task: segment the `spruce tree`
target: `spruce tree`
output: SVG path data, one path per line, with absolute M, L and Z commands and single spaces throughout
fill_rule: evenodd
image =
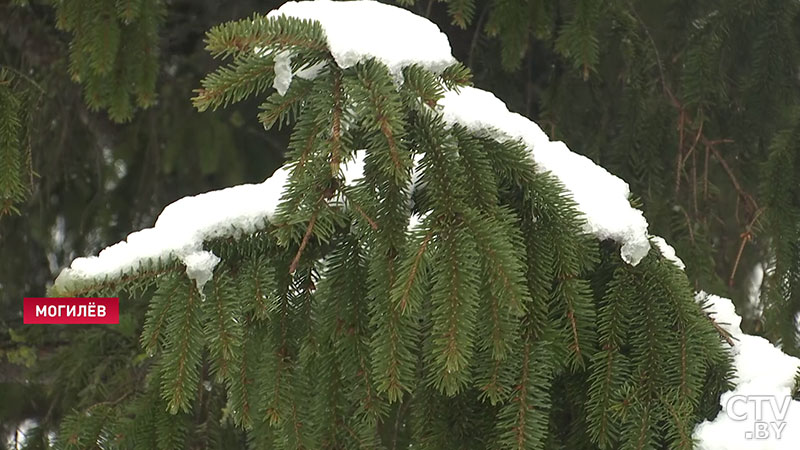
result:
M 123 308 L 147 308 L 140 334 L 133 312 L 113 338 L 101 346 L 108 333 L 93 329 L 73 336 L 72 346 L 95 357 L 59 360 L 57 373 L 68 374 L 80 400 L 58 429 L 57 448 L 229 448 L 247 445 L 251 448 L 603 448 L 693 448 L 693 425 L 717 414 L 720 394 L 730 386 L 732 363 L 724 337 L 696 300 L 686 275 L 654 246 L 643 258 L 624 257 L 624 243 L 587 233 L 587 217 L 557 176 L 536 165 L 525 142 L 451 123 L 442 116 L 441 101 L 449 93 L 470 89 L 470 72 L 458 62 L 438 69 L 408 62 L 395 74 L 377 55 L 347 65 L 336 59 L 321 23 L 292 17 L 258 15 L 212 28 L 205 41 L 212 55 L 230 61 L 204 79 L 193 102 L 199 110 L 220 108 L 253 97 L 263 100 L 259 119 L 266 127 L 287 126 L 292 129 L 287 165 L 270 180 L 287 180 L 279 204 L 262 220 L 237 229 L 225 224 L 202 240 L 203 247 L 130 262 L 130 270 L 82 276 L 78 262 L 60 276 L 50 293 L 59 296 L 121 295 Z M 287 72 L 296 76 L 285 86 Z

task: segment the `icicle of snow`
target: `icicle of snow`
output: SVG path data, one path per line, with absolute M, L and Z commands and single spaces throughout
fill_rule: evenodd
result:
M 290 51 L 281 51 L 275 56 L 274 65 L 275 77 L 273 81 L 273 87 L 281 96 L 285 95 L 291 85 L 292 79 L 296 76 L 305 80 L 312 80 L 317 77 L 321 70 L 325 67 L 325 63 L 321 62 L 311 65 L 307 65 L 293 71 L 291 65 L 294 54 Z M 270 53 L 258 47 L 253 50 L 257 54 L 266 55 Z
M 183 257 L 182 260 L 186 266 L 186 272 L 188 277 L 196 282 L 196 287 L 203 297 L 203 287 L 213 276 L 213 270 L 220 261 L 219 257 L 209 251 L 197 251 Z
M 498 139 L 520 140 L 528 147 L 539 170 L 550 172 L 559 180 L 570 193 L 586 220 L 586 231 L 593 234 L 600 240 L 612 239 L 622 244 L 621 257 L 630 264 L 637 265 L 650 249 L 647 231 L 647 223 L 641 211 L 632 207 L 628 199 L 630 193 L 628 184 L 584 156 L 571 152 L 563 142 L 550 140 L 537 124 L 521 115 L 509 111 L 504 103 L 491 93 L 472 87 L 464 87 L 446 93 L 440 103 L 445 121 L 452 124 L 460 124 L 471 130 L 484 133 Z
M 785 354 L 764 338 L 743 333 L 740 328 L 741 318 L 736 314 L 734 306 L 730 300 L 699 291 L 697 301 L 707 301 L 714 320 L 734 338 L 735 389 L 721 396 L 722 410 L 714 420 L 701 423 L 695 428 L 694 436 L 698 441 L 698 450 L 796 450 L 800 441 L 800 401 L 790 399 L 794 378 L 800 365 L 800 359 Z
M 267 14 L 269 18 L 281 15 L 319 21 L 324 29 L 331 52 L 338 66 L 342 68 L 348 68 L 373 57 L 386 65 L 397 80 L 402 79 L 402 69 L 408 65 L 417 64 L 436 73 L 455 63 L 448 39 L 435 24 L 404 9 L 372 1 L 338 2 L 326 0 L 289 2 Z
M 281 96 L 285 95 L 291 83 L 293 75 L 291 66 L 292 54 L 288 51 L 281 51 L 275 56 L 274 63 L 274 69 L 275 75 L 273 83 L 273 87 Z
M 681 259 L 677 256 L 674 248 L 666 242 L 663 238 L 659 236 L 651 235 L 651 238 L 658 248 L 663 257 L 669 261 L 682 270 L 685 270 L 685 265 Z

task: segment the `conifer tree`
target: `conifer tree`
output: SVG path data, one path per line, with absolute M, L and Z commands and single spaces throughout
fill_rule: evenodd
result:
M 720 394 L 730 386 L 732 363 L 725 340 L 694 296 L 686 275 L 655 248 L 641 258 L 627 257 L 624 243 L 587 233 L 587 218 L 561 180 L 532 160 L 528 143 L 446 120 L 440 107 L 444 96 L 469 89 L 471 73 L 458 62 L 437 68 L 409 62 L 396 72 L 376 55 L 348 65 L 337 59 L 321 23 L 285 15 L 258 15 L 219 26 L 207 33 L 207 49 L 228 63 L 207 76 L 193 101 L 199 110 L 215 109 L 253 97 L 263 101 L 259 118 L 263 125 L 292 127 L 287 165 L 264 185 L 286 190 L 265 220 L 239 227 L 223 222 L 202 238 L 202 249 L 180 249 L 127 262 L 128 270 L 81 276 L 78 262 L 60 276 L 50 294 L 68 296 L 121 295 L 123 304 L 147 309 L 140 334 L 134 318 L 107 346 L 99 345 L 102 330 L 77 335 L 72 345 L 90 347 L 103 366 L 83 358 L 59 361 L 57 373 L 72 372 L 80 400 L 62 423 L 57 435 L 57 448 L 229 448 L 247 445 L 251 448 L 503 448 L 526 449 L 581 448 L 693 448 L 693 425 L 717 414 Z M 88 378 L 103 379 L 101 390 L 86 390 Z M 98 262 L 114 260 L 111 248 Z

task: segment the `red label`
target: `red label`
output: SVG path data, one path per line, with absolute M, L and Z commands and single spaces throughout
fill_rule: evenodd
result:
M 24 298 L 24 324 L 119 324 L 119 298 Z

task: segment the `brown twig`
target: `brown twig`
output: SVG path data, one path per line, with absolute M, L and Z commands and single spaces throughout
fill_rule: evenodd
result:
M 706 317 L 711 323 L 721 337 L 732 347 L 735 345 L 735 341 L 739 340 L 733 336 L 726 330 L 719 325 L 710 315 L 706 314 Z
M 364 212 L 362 208 L 344 191 L 341 191 L 342 193 L 347 199 L 350 205 L 369 223 L 370 227 L 374 230 L 378 230 L 378 224 Z
M 319 213 L 319 207 L 313 213 L 306 230 L 297 253 L 296 254 L 290 266 L 289 271 L 290 274 L 294 273 L 296 270 L 303 252 L 309 241 L 316 221 Z
M 695 217 L 699 216 L 699 212 L 697 196 L 697 161 L 693 151 L 694 145 L 690 151 L 692 154 L 692 167 L 691 171 L 692 175 L 692 193 L 693 205 Z
M 483 31 L 482 25 L 486 17 L 490 7 L 490 3 L 488 3 L 483 9 L 481 13 L 475 26 L 475 30 L 471 39 L 469 51 L 467 61 L 467 66 L 474 69 L 474 53 L 476 49 L 479 38 Z
M 684 128 L 685 118 L 685 111 L 682 107 L 679 114 L 678 123 L 679 140 L 678 151 L 676 157 L 675 193 L 677 195 L 680 190 L 680 182 L 683 169 L 683 165 L 685 161 L 683 157 Z
M 338 174 L 341 158 L 341 132 L 342 104 L 342 75 L 340 69 L 333 71 L 333 101 L 331 147 L 331 172 L 334 177 Z
M 753 197 L 743 189 L 736 176 L 721 154 L 716 148 L 715 145 L 719 143 L 729 143 L 734 141 L 727 139 L 714 141 L 710 141 L 705 138 L 703 138 L 704 143 L 714 155 L 727 174 L 733 185 L 741 197 L 748 201 L 752 206 L 754 211 L 757 211 L 759 208 L 757 203 Z
M 709 149 L 706 145 L 705 149 L 704 162 L 704 172 L 703 176 L 704 186 L 704 200 L 708 200 L 708 185 L 709 187 L 708 177 L 709 157 L 710 153 Z
M 694 246 L 695 243 L 696 245 L 695 239 L 694 232 L 692 227 L 691 220 L 688 214 L 684 208 L 680 206 L 680 209 L 684 216 L 686 221 L 687 226 L 689 233 L 690 240 Z
M 741 240 L 739 248 L 736 259 L 729 278 L 729 286 L 733 286 L 736 272 L 738 268 L 743 251 L 747 242 L 751 241 L 753 238 L 752 228 L 764 210 L 764 208 L 759 208 L 761 209 L 757 210 L 753 218 L 750 222 L 746 227 L 745 231 L 741 235 Z
M 704 125 L 704 121 L 701 120 L 696 134 L 692 145 L 684 157 L 683 162 L 684 164 L 693 153 L 702 135 Z

